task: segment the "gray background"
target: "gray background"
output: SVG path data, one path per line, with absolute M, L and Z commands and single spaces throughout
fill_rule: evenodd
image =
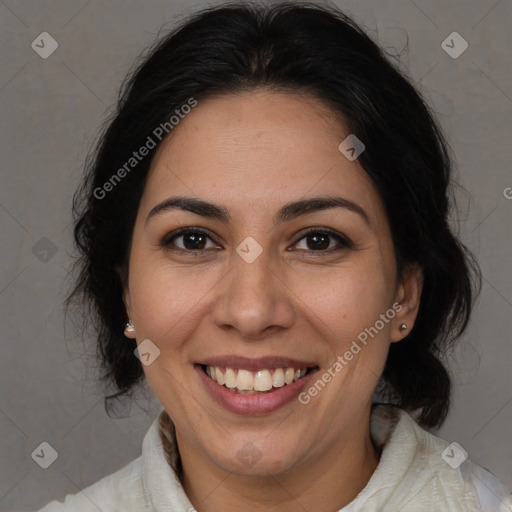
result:
M 56 0 L 45 1 L 0 0 L 0 173 L 0 305 L 2 333 L 0 357 L 0 509 L 5 511 L 37 509 L 52 499 L 77 492 L 139 456 L 143 437 L 159 406 L 149 390 L 124 412 L 127 418 L 110 420 L 103 409 L 101 390 L 97 385 L 92 343 L 82 343 L 79 332 L 63 323 L 62 302 L 69 288 L 68 272 L 72 254 L 70 202 L 79 180 L 85 155 L 115 99 L 122 80 L 137 55 L 154 40 L 164 23 L 167 28 L 189 12 L 217 2 Z M 512 200 L 505 198 L 504 190 L 512 186 L 510 167 L 512 119 L 511 47 L 512 1 L 504 0 L 443 1 L 439 0 L 358 1 L 337 1 L 391 52 L 402 52 L 401 61 L 436 112 L 457 157 L 460 180 L 470 195 L 460 192 L 460 236 L 478 256 L 484 274 L 483 289 L 470 326 L 450 362 L 455 382 L 453 410 L 438 436 L 462 444 L 474 461 L 492 470 L 512 488 L 512 372 L 511 343 L 512 293 L 510 264 Z M 60 47 L 47 59 L 43 59 L 30 47 L 33 40 L 45 30 L 57 40 Z M 450 57 L 440 45 L 453 30 L 459 32 L 470 46 L 457 60 Z M 58 459 L 45 471 L 30 456 L 44 440 L 58 451 Z

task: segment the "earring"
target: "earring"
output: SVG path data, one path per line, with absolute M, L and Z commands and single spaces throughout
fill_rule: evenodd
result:
M 402 331 L 408 330 L 407 329 L 407 325 L 403 324 L 401 324 L 400 329 Z
M 125 335 L 128 333 L 133 333 L 135 332 L 135 328 L 130 319 L 126 324 L 125 327 Z

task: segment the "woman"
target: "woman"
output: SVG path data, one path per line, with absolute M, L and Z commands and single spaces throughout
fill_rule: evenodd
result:
M 441 440 L 427 431 L 441 425 L 449 409 L 450 379 L 438 356 L 465 330 L 479 283 L 478 264 L 449 229 L 451 163 L 446 141 L 418 92 L 353 21 L 334 8 L 295 3 L 260 8 L 244 1 L 199 12 L 157 45 L 126 84 L 115 116 L 103 134 L 75 204 L 75 240 L 82 254 L 77 285 L 69 301 L 81 294 L 92 307 L 105 374 L 119 389 L 109 402 L 127 394 L 145 377 L 163 407 L 144 439 L 141 457 L 78 494 L 48 504 L 42 511 L 80 510 L 231 511 L 237 510 L 380 511 L 511 511 L 511 497 L 498 478 L 470 461 L 461 447 Z

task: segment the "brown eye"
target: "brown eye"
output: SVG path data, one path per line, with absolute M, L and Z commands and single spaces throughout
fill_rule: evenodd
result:
M 209 249 L 218 248 L 215 244 L 209 247 L 207 245 L 209 240 L 213 243 L 212 237 L 205 231 L 201 229 L 183 228 L 166 236 L 162 241 L 162 245 L 167 249 L 185 252 L 204 252 Z M 301 241 L 306 240 L 306 246 L 298 249 L 311 253 L 316 253 L 333 252 L 352 247 L 353 245 L 349 239 L 333 230 L 327 229 L 319 230 L 311 230 L 303 235 L 295 245 Z M 331 245 L 332 240 L 336 240 L 338 244 Z M 180 243 L 175 242 L 181 239 Z
M 204 249 L 206 242 L 206 238 L 203 234 L 193 233 L 188 233 L 180 236 L 183 238 L 183 244 L 186 249 L 195 250 L 200 249 Z
M 310 252 L 320 252 L 327 251 L 331 252 L 332 247 L 329 247 L 332 239 L 336 239 L 339 244 L 334 246 L 335 250 L 339 250 L 343 248 L 348 248 L 352 247 L 352 243 L 347 238 L 332 230 L 325 229 L 327 230 L 312 230 L 303 235 L 299 241 L 306 240 L 306 247 L 301 249 Z
M 306 244 L 308 247 L 308 249 L 319 250 L 324 250 L 329 248 L 331 236 L 324 234 L 315 234 L 313 235 L 309 235 L 303 238 L 307 240 Z
M 165 247 L 174 248 L 178 250 L 191 251 L 202 251 L 206 249 L 207 241 L 212 239 L 205 231 L 197 229 L 183 229 L 173 233 L 172 236 L 167 236 L 162 243 Z M 175 241 L 181 239 L 183 240 L 180 245 L 175 244 Z

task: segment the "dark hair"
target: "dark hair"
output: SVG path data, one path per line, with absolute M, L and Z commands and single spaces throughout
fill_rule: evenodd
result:
M 426 427 L 438 426 L 445 420 L 450 401 L 451 381 L 440 357 L 467 326 L 473 302 L 480 289 L 480 270 L 472 254 L 452 233 L 448 223 L 453 204 L 450 187 L 452 164 L 449 148 L 429 108 L 410 80 L 353 20 L 331 5 L 289 2 L 265 7 L 245 2 L 227 4 L 199 11 L 151 48 L 137 69 L 130 74 L 121 89 L 117 109 L 99 137 L 93 156 L 88 159 L 84 180 L 73 201 L 75 243 L 82 256 L 74 263 L 80 271 L 65 307 L 78 295 L 88 307 L 82 311 L 86 326 L 91 320 L 97 335 L 103 382 L 115 384 L 115 392 L 104 401 L 108 412 L 108 401 L 129 395 L 143 376 L 142 366 L 133 353 L 137 344 L 123 335 L 127 314 L 122 298 L 134 222 L 151 162 L 159 143 L 120 180 L 113 182 L 113 176 L 144 144 L 159 125 L 170 129 L 169 119 L 182 105 L 211 96 L 261 88 L 310 94 L 344 116 L 349 128 L 367 147 L 358 159 L 376 186 L 385 205 L 394 243 L 398 276 L 409 262 L 420 263 L 424 277 L 420 306 L 415 325 L 405 341 L 392 344 L 382 377 L 388 394 L 401 408 L 418 412 L 418 422 Z M 108 188 L 108 200 L 102 194 Z

